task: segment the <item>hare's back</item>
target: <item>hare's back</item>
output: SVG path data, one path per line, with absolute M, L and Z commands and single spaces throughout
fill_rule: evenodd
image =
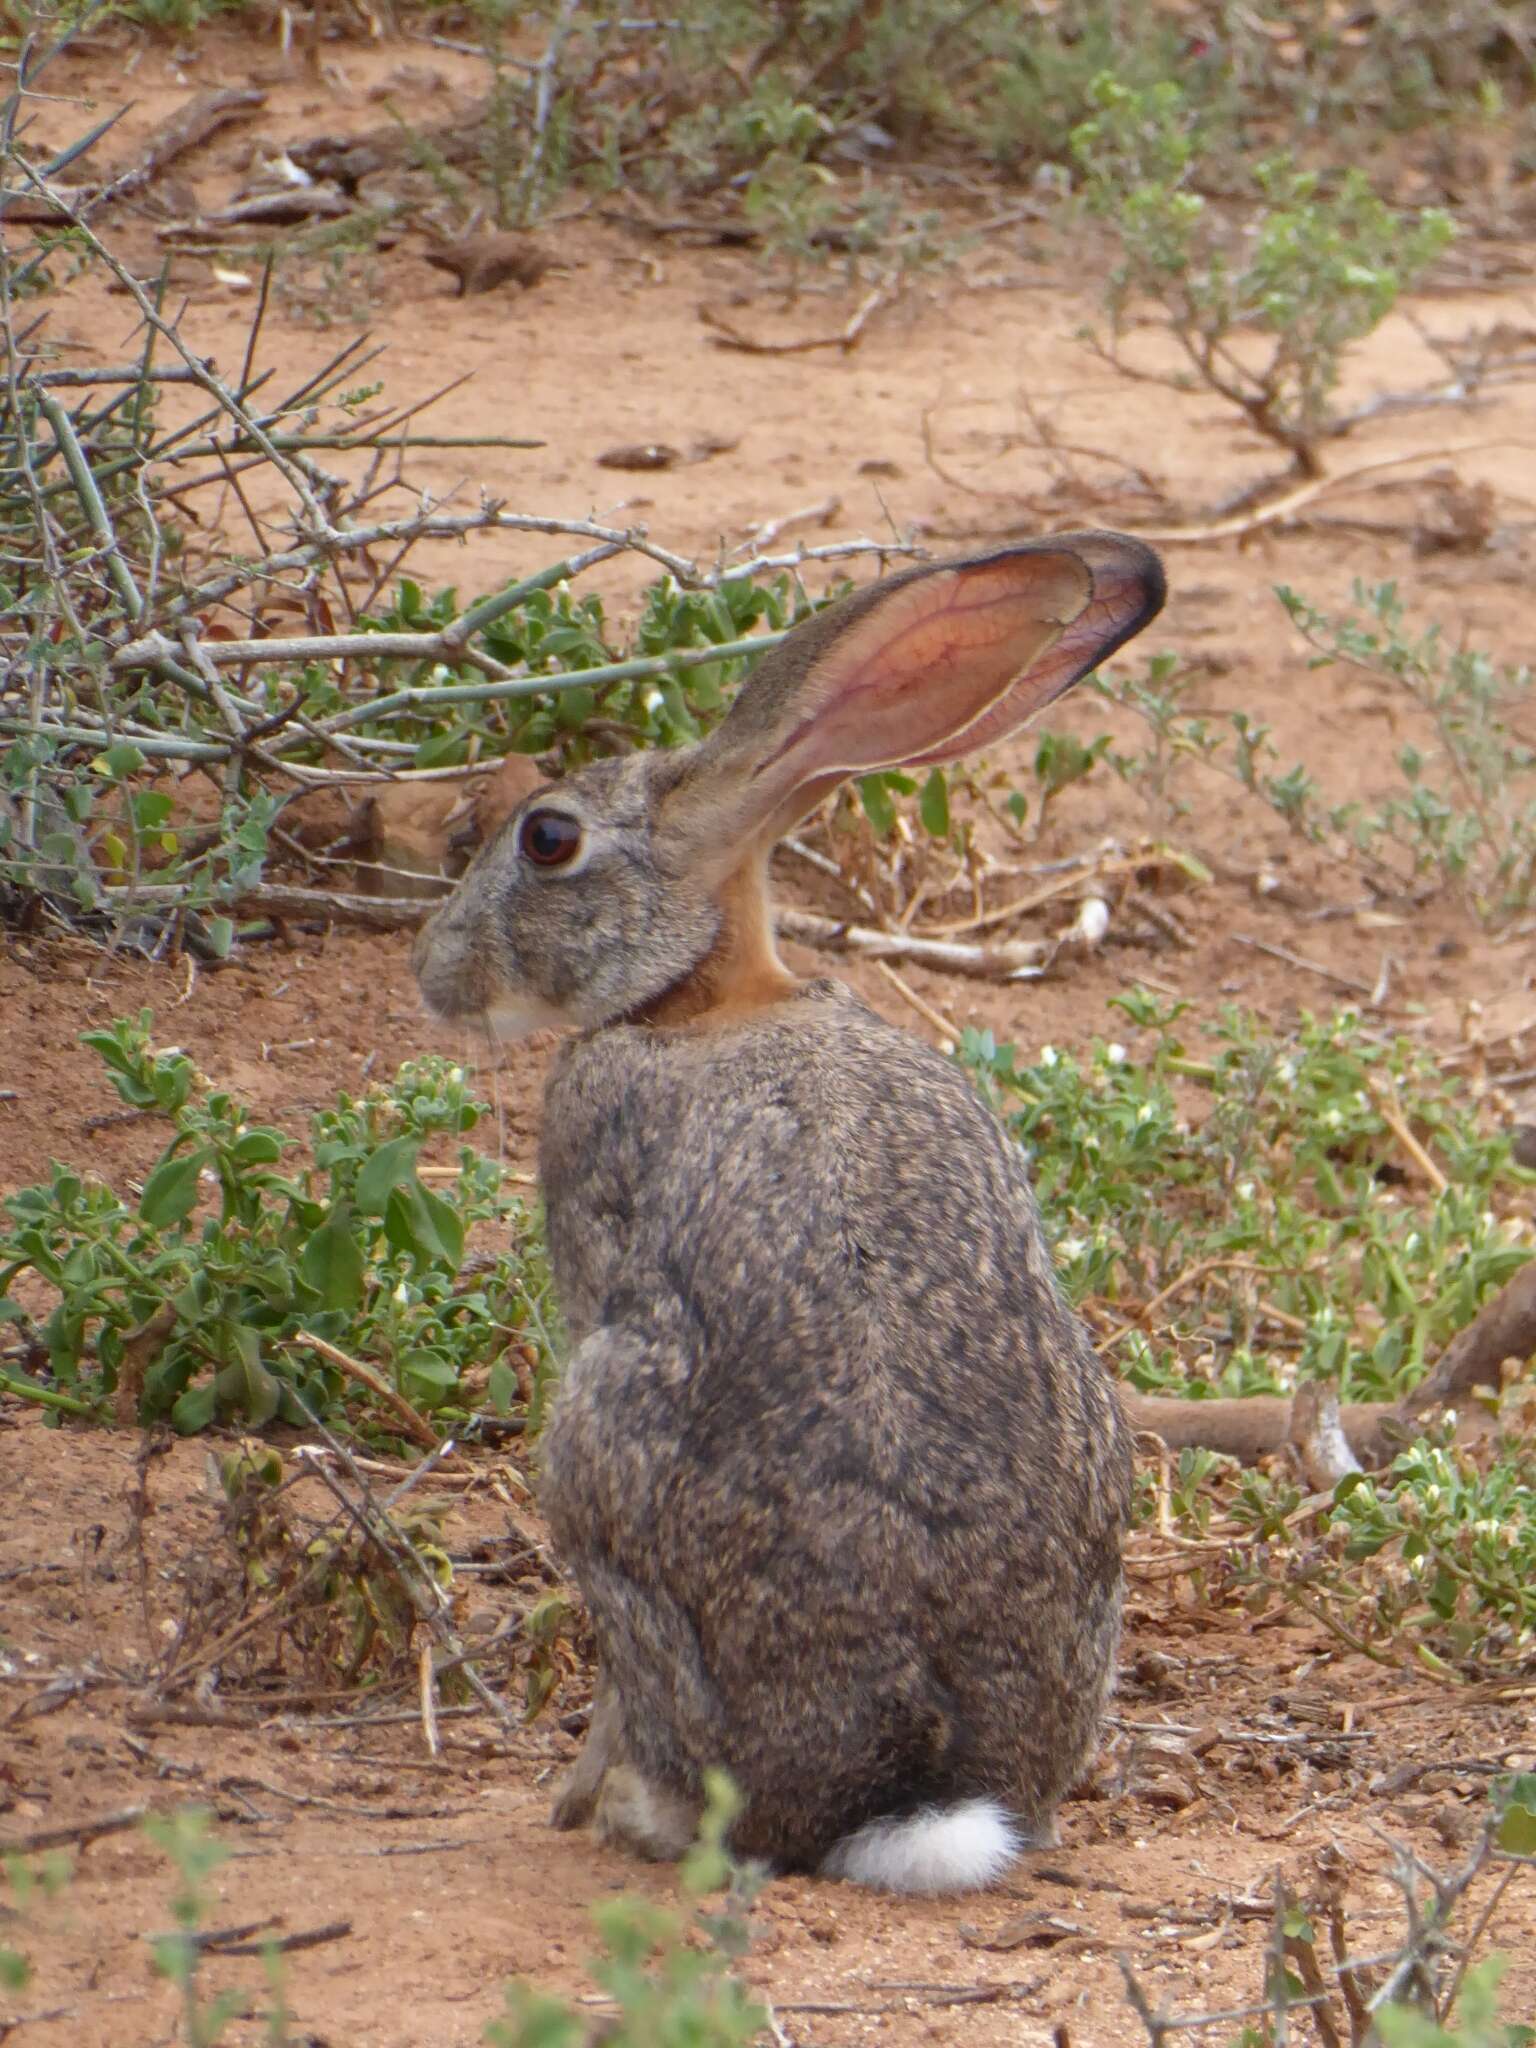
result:
M 547 1103 L 542 1165 L 557 1283 L 575 1339 L 600 1326 L 641 1324 L 689 1357 L 689 1403 L 722 1438 L 766 1412 L 834 1417 L 844 1437 L 863 1426 L 893 1446 L 920 1438 L 927 1459 L 949 1451 L 963 1466 L 979 1451 L 996 1469 L 1000 1441 L 1039 1454 L 1043 1429 L 1056 1447 L 1117 1437 L 1117 1420 L 1103 1373 L 1060 1294 L 1020 1155 L 962 1073 L 943 1056 L 885 1023 L 838 984 L 825 982 L 730 1029 L 694 1032 L 606 1031 L 570 1048 Z

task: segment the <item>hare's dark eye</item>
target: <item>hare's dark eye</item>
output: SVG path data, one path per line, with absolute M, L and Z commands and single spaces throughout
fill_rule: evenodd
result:
M 538 809 L 529 813 L 519 828 L 518 845 L 521 854 L 536 865 L 548 868 L 564 866 L 575 856 L 582 842 L 582 831 L 578 822 L 567 814 L 548 809 Z

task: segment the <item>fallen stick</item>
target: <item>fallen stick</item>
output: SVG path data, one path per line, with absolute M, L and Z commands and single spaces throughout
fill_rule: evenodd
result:
M 1349 1474 L 1360 1472 L 1362 1468 L 1345 1434 L 1336 1389 L 1329 1383 L 1314 1381 L 1301 1384 L 1292 1401 L 1289 1441 L 1299 1461 L 1309 1488 L 1313 1491 L 1331 1491 Z
M 99 1838 L 137 1826 L 148 1814 L 149 1808 L 143 1804 L 74 1823 L 36 1829 L 22 1836 L 0 1841 L 0 1855 L 25 1855 L 62 1846 L 83 1846 Z
M 1479 441 L 1415 451 L 1375 460 L 1311 480 L 1248 511 L 1198 526 L 1132 529 L 1141 537 L 1156 544 L 1195 544 L 1243 536 L 1298 512 L 1333 490 L 1341 489 L 1367 476 L 1418 461 L 1430 461 L 1509 444 Z
M 5 210 L 7 220 L 18 225 L 50 225 L 74 212 L 90 216 L 145 189 L 172 162 L 203 142 L 228 123 L 265 105 L 266 93 L 253 87 L 223 89 L 198 96 L 160 128 L 137 163 L 99 183 L 73 187 L 51 184 L 33 193 L 19 193 L 8 199 Z
M 221 1957 L 260 1956 L 270 1953 L 287 1954 L 315 1947 L 348 1937 L 353 1932 L 353 1923 L 348 1918 L 323 1924 L 311 1929 L 260 1941 L 240 1941 L 228 1939 L 206 1944 L 211 1953 Z
M 359 210 L 340 193 L 322 185 L 254 195 L 215 212 L 188 220 L 170 222 L 156 229 L 157 238 L 170 241 L 192 234 L 245 227 L 292 227 L 313 220 L 342 220 Z
M 1523 1265 L 1469 1324 L 1450 1341 L 1434 1368 L 1400 1404 L 1403 1414 L 1413 1417 L 1431 1407 L 1449 1405 L 1481 1384 L 1497 1388 L 1505 1359 L 1528 1359 L 1536 1349 L 1536 1264 Z
M 699 317 L 711 330 L 709 339 L 715 347 L 758 355 L 787 355 L 834 348 L 846 354 L 857 345 L 869 320 L 889 299 L 884 286 L 869 293 L 842 328 L 833 334 L 784 342 L 758 341 L 742 334 L 709 306 L 701 306 Z
M 1042 941 L 1024 941 L 988 946 L 929 939 L 850 924 L 813 913 L 789 910 L 777 913 L 777 928 L 785 936 L 831 952 L 853 954 L 872 959 L 904 959 L 936 968 L 1003 981 L 1040 975 L 1054 948 Z
M 259 109 L 266 103 L 266 92 L 254 87 L 230 87 L 199 95 L 160 127 L 137 164 L 109 181 L 92 205 L 92 211 L 140 191 L 174 161 L 202 143 L 231 122 Z
M 1398 1403 L 1344 1403 L 1338 1414 L 1346 1451 L 1366 1470 L 1382 1468 L 1416 1433 L 1417 1418 L 1430 1408 L 1450 1406 L 1481 1385 L 1498 1389 L 1505 1359 L 1528 1360 L 1536 1351 L 1536 1263 L 1525 1264 L 1448 1345 L 1427 1377 Z M 1151 1395 L 1123 1389 L 1122 1405 L 1132 1429 L 1158 1437 L 1170 1449 L 1205 1448 L 1250 1465 L 1299 1439 L 1319 1443 L 1319 1431 L 1309 1421 L 1303 1388 L 1296 1397 L 1256 1396 L 1202 1401 Z M 1338 1459 L 1343 1453 L 1326 1430 L 1322 1433 Z
M 450 1454 L 427 1420 L 373 1368 L 353 1358 L 323 1337 L 301 1330 L 288 1340 L 287 1348 L 306 1347 L 318 1353 L 347 1377 L 372 1391 L 394 1416 L 411 1439 L 424 1448 L 441 1456 L 445 1463 Z

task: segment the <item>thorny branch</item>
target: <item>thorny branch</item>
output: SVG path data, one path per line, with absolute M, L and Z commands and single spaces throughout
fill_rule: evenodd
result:
M 1322 2048 L 1378 2048 L 1378 2017 L 1387 2007 L 1411 2003 L 1444 2026 L 1451 2018 L 1469 1968 L 1509 1884 L 1534 1861 L 1502 1850 L 1496 1844 L 1501 1815 L 1491 1813 L 1470 1856 L 1458 1869 L 1447 1873 L 1432 1869 L 1408 1847 L 1377 1830 L 1393 1855 L 1388 1873 L 1401 1895 L 1405 1926 L 1396 1947 L 1383 1954 L 1349 1954 L 1342 1880 L 1334 1851 L 1319 1857 L 1322 1895 L 1299 1904 L 1277 1877 L 1272 1932 L 1266 1947 L 1266 1986 L 1263 1997 L 1250 2004 L 1214 2011 L 1175 2015 L 1156 2006 L 1125 1955 L 1117 1955 L 1128 2001 L 1145 2031 L 1150 2048 L 1162 2048 L 1181 2035 L 1253 2020 L 1268 2022 L 1264 2037 L 1278 2043 L 1289 2038 L 1288 2014 L 1306 2016 Z M 1457 1938 L 1452 1925 L 1479 1879 L 1496 1866 L 1500 1875 L 1464 1938 Z M 1314 1921 L 1328 1926 L 1333 1954 L 1319 1956 Z M 1304 1987 L 1298 1996 L 1289 1973 Z

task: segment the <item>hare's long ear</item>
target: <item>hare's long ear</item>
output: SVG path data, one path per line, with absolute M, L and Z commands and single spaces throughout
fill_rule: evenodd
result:
M 1097 533 L 1060 536 L 983 556 L 901 572 L 814 616 L 763 658 L 719 729 L 700 747 L 666 803 L 660 824 L 685 861 L 702 869 L 735 864 L 749 845 L 779 836 L 847 775 L 952 759 L 1018 728 L 1155 616 L 1166 590 L 1161 567 L 1151 550 L 1127 536 Z

